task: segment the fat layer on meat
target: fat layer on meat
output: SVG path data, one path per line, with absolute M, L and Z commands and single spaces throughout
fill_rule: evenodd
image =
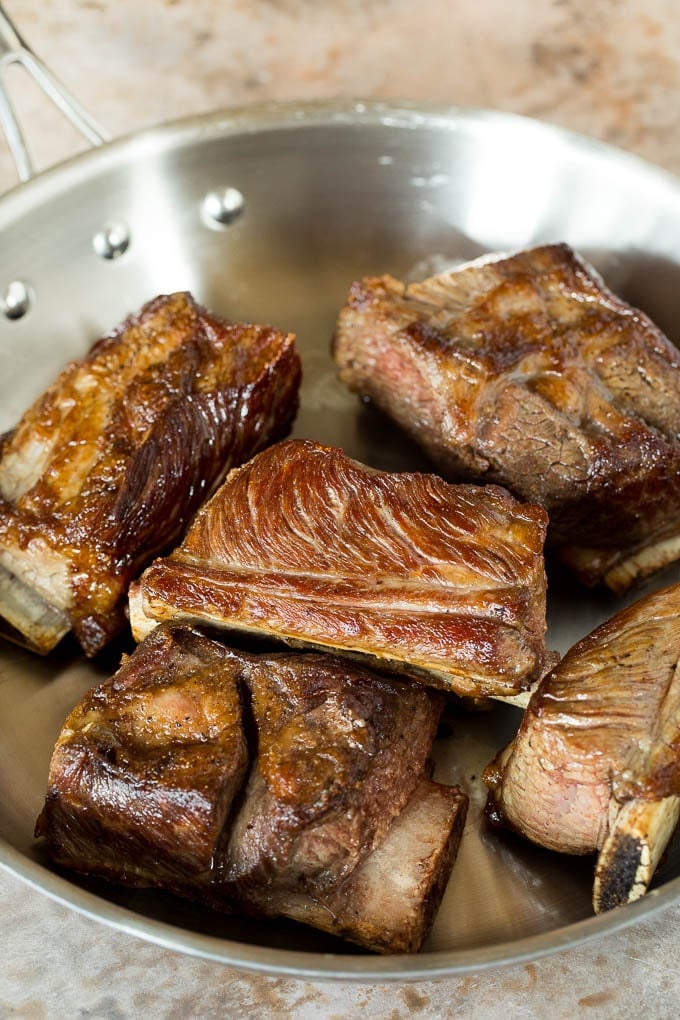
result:
M 513 695 L 545 672 L 545 577 L 542 552 L 547 517 L 540 507 L 521 504 L 500 487 L 454 486 L 431 474 L 388 474 L 360 465 L 338 450 L 307 441 L 287 441 L 270 448 L 230 475 L 215 496 L 201 509 L 179 548 L 169 557 L 156 561 L 130 590 L 130 616 L 137 639 L 162 620 L 172 619 L 256 633 L 365 659 L 372 666 L 406 671 L 432 684 L 465 696 Z
M 500 483 L 522 498 L 542 505 L 550 513 L 550 539 L 564 561 L 587 583 L 603 582 L 621 593 L 635 580 L 680 557 L 680 354 L 648 317 L 613 295 L 592 268 L 565 245 L 548 245 L 504 257 L 488 258 L 408 286 L 387 275 L 355 282 L 338 321 L 333 350 L 341 378 L 356 392 L 372 400 L 418 442 L 448 477 Z
M 47 798 L 36 828 L 57 864 L 128 885 L 161 887 L 219 909 L 295 918 L 380 952 L 417 950 L 428 931 L 446 886 L 462 833 L 468 798 L 458 789 L 429 782 L 429 756 L 444 699 L 437 693 L 318 654 L 283 653 L 263 656 L 234 651 L 190 629 L 165 625 L 153 630 L 111 680 L 88 693 L 67 719 L 52 757 Z
M 340 936 L 378 952 L 414 952 L 420 948 L 431 926 L 438 909 L 456 857 L 467 813 L 468 799 L 459 789 L 422 779 L 403 810 L 392 823 L 385 837 L 339 888 L 321 890 L 313 894 L 290 891 L 281 907 L 286 916 Z
M 225 323 L 199 307 L 187 293 L 157 297 L 93 347 L 83 360 L 71 363 L 0 442 L 0 614 L 6 634 L 43 653 L 48 651 L 72 628 L 87 654 L 94 654 L 123 623 L 123 600 L 130 580 L 158 553 L 173 546 L 197 508 L 233 466 L 242 462 L 267 443 L 286 434 L 296 409 L 300 367 L 293 339 L 270 327 Z
M 622 805 L 633 799 L 655 801 L 680 793 L 680 584 L 648 596 L 620 612 L 577 644 L 542 682 L 532 697 L 515 740 L 486 772 L 485 779 L 490 788 L 490 814 L 544 847 L 568 853 L 588 853 L 600 849 L 609 832 L 612 805 Z

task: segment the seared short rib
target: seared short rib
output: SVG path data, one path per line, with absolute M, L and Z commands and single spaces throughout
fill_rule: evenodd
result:
M 468 800 L 459 788 L 422 779 L 401 813 L 394 821 L 384 839 L 347 880 L 343 885 L 315 896 L 305 895 L 291 896 L 287 902 L 286 916 L 348 939 L 377 952 L 415 952 L 420 948 L 434 921 L 455 862 L 466 819 Z
M 240 812 L 233 825 L 216 888 L 217 894 L 255 914 L 292 917 L 379 951 L 407 951 L 419 948 L 438 906 L 457 851 L 468 802 L 459 790 L 427 782 L 428 760 L 443 702 L 439 695 L 398 680 L 385 678 L 323 654 L 251 656 L 244 668 L 257 734 L 258 748 Z
M 504 484 L 520 498 L 542 505 L 550 515 L 549 538 L 562 559 L 587 584 L 603 582 L 616 592 L 680 555 L 680 353 L 648 318 L 609 291 L 595 271 L 565 245 L 549 245 L 502 257 L 490 257 L 408 286 L 389 276 L 355 282 L 337 325 L 333 352 L 343 380 L 356 392 L 372 400 L 420 444 L 448 478 Z
M 52 756 L 45 804 L 35 832 L 48 838 L 51 857 L 60 865 L 133 886 L 156 886 L 188 894 L 209 883 L 219 839 L 247 775 L 249 755 L 243 723 L 242 703 L 234 657 L 225 647 L 187 629 L 167 630 L 160 628 L 129 657 L 111 679 L 88 693 L 67 718 Z
M 672 806 L 667 800 L 680 797 L 680 584 L 651 594 L 620 612 L 573 647 L 533 694 L 516 738 L 486 771 L 485 780 L 490 787 L 489 810 L 492 819 L 507 824 L 541 846 L 566 853 L 585 854 L 601 850 L 613 834 L 619 813 L 632 804 L 660 805 L 665 817 Z M 640 854 L 656 853 L 633 818 L 636 829 L 628 840 L 616 837 L 619 850 L 628 844 L 626 855 L 608 853 L 608 868 L 622 867 L 632 879 Z M 600 897 L 604 905 L 614 905 L 628 880 L 625 875 L 608 875 L 609 893 Z M 657 810 L 645 812 L 648 825 Z
M 457 694 L 476 696 L 515 695 L 545 672 L 545 578 L 542 552 L 547 518 L 540 507 L 521 504 L 500 487 L 453 486 L 430 474 L 388 474 L 359 465 L 339 450 L 304 441 L 287 441 L 270 448 L 230 475 L 211 501 L 201 509 L 178 550 L 153 564 L 130 589 L 130 614 L 133 632 L 138 640 L 161 620 L 176 620 L 239 630 L 364 658 L 370 666 L 400 670 Z
M 222 909 L 301 920 L 379 951 L 410 951 L 419 948 L 441 900 L 462 833 L 468 800 L 459 790 L 429 781 L 429 756 L 442 706 L 442 696 L 402 681 L 378 676 L 325 655 L 286 653 L 259 656 L 237 652 L 186 628 L 162 626 L 152 632 L 112 679 L 87 695 L 66 721 L 52 758 L 47 799 L 35 831 L 47 837 L 50 853 L 58 864 L 132 886 L 158 886 Z
M 0 444 L 0 613 L 6 633 L 42 653 L 49 651 L 72 627 L 86 654 L 94 654 L 123 623 L 122 603 L 130 580 L 158 553 L 173 546 L 202 501 L 213 491 L 231 467 L 242 462 L 267 443 L 286 434 L 296 410 L 300 365 L 293 338 L 269 327 L 225 323 L 199 307 L 187 293 L 156 298 L 94 346 L 82 361 L 71 363 Z

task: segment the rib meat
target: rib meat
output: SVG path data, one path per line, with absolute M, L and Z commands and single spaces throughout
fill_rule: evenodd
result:
M 347 939 L 378 952 L 415 952 L 420 948 L 434 920 L 454 864 L 466 819 L 468 799 L 458 788 L 443 785 L 422 779 L 405 807 L 392 824 L 383 840 L 356 869 L 341 886 L 313 892 L 288 892 L 283 911 L 286 916 Z
M 631 800 L 658 801 L 680 793 L 680 584 L 649 595 L 619 613 L 573 647 L 533 694 L 515 741 L 502 752 L 484 776 L 492 791 L 489 803 L 492 817 L 504 822 L 542 846 L 567 853 L 585 854 L 602 848 L 617 809 Z
M 235 659 L 225 647 L 189 630 L 159 628 L 127 658 L 114 678 L 89 692 L 67 718 L 52 756 L 45 805 L 36 826 L 36 834 L 47 836 L 51 857 L 62 866 L 133 886 L 156 886 L 191 895 L 210 882 L 217 844 L 246 776 L 249 761 Z
M 416 685 L 384 678 L 324 655 L 282 654 L 250 659 L 243 674 L 249 688 L 258 739 L 258 757 L 250 776 L 244 803 L 233 827 L 227 851 L 224 881 L 231 894 L 273 916 L 286 912 L 286 898 L 297 890 L 336 890 L 383 839 L 393 819 L 401 812 L 425 771 L 443 703 L 441 697 Z
M 588 584 L 603 582 L 619 593 L 636 579 L 680 557 L 680 357 L 677 350 L 642 312 L 630 307 L 608 290 L 595 272 L 565 245 L 549 245 L 505 257 L 492 257 L 408 286 L 391 277 L 368 278 L 354 284 L 338 322 L 333 351 L 343 380 L 356 392 L 372 400 L 418 442 L 449 478 L 502 483 L 522 499 L 541 504 L 550 513 L 550 538 L 562 559 Z
M 428 780 L 430 751 L 442 706 L 442 696 L 399 680 L 380 677 L 328 656 L 287 653 L 259 656 L 237 652 L 186 628 L 161 626 L 147 637 L 111 680 L 88 694 L 67 719 L 52 758 L 47 799 L 35 831 L 47 837 L 50 853 L 58 864 L 132 886 L 158 886 L 217 908 L 301 920 L 379 951 L 410 951 L 418 949 L 432 922 L 455 859 L 468 804 L 464 793 Z M 250 733 L 250 775 L 246 783 L 248 752 L 245 733 Z
M 405 669 L 430 683 L 462 695 L 514 695 L 545 671 L 545 579 L 542 552 L 546 520 L 540 507 L 520 504 L 498 487 L 452 486 L 429 474 L 388 474 L 363 467 L 338 450 L 306 441 L 290 441 L 274 446 L 235 471 L 195 519 L 181 546 L 169 557 L 156 561 L 130 590 L 130 617 L 137 640 L 162 620 L 171 619 L 245 631 L 361 657 L 378 668 Z
M 226 324 L 199 307 L 187 293 L 156 298 L 92 348 L 82 361 L 71 363 L 0 444 L 0 613 L 7 633 L 37 651 L 47 652 L 72 628 L 86 653 L 94 654 L 123 623 L 122 602 L 130 580 L 158 553 L 173 546 L 202 501 L 215 489 L 229 468 L 242 462 L 268 442 L 285 434 L 296 411 L 300 366 L 293 339 L 270 327 Z
M 242 808 L 234 823 L 215 889 L 216 896 L 258 915 L 291 917 L 381 952 L 412 951 L 419 949 L 436 913 L 458 849 L 467 809 L 467 798 L 458 790 L 426 780 L 428 759 L 442 705 L 441 697 L 418 686 L 378 676 L 325 655 L 283 655 L 252 658 L 243 675 L 250 690 L 258 740 L 258 759 L 252 768 Z

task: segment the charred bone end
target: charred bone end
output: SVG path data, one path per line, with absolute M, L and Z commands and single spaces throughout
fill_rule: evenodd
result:
M 618 811 L 610 833 L 603 846 L 597 862 L 593 892 L 593 907 L 597 914 L 640 898 L 647 890 L 656 868 L 664 853 L 680 819 L 680 798 L 671 796 L 657 801 L 630 800 Z
M 627 833 L 622 833 L 604 859 L 599 858 L 595 879 L 593 897 L 593 906 L 596 913 L 602 913 L 638 898 L 647 890 L 637 879 L 638 874 L 643 866 L 643 861 L 647 849 L 641 837 Z

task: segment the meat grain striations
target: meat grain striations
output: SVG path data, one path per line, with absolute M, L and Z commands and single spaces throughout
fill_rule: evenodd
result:
M 632 800 L 657 801 L 680 794 L 680 584 L 647 596 L 619 613 L 577 644 L 544 679 L 532 697 L 515 740 L 500 755 L 484 776 L 491 791 L 489 806 L 492 815 L 544 847 L 566 853 L 585 854 L 601 849 L 618 808 Z
M 231 468 L 286 432 L 296 411 L 300 366 L 292 337 L 265 326 L 225 323 L 199 307 L 187 293 L 156 298 L 93 347 L 82 361 L 71 363 L 0 444 L 0 613 L 6 633 L 37 651 L 47 652 L 72 628 L 86 653 L 94 654 L 122 624 L 124 598 L 129 582 L 152 558 L 175 543 L 195 511 Z
M 550 539 L 565 563 L 587 584 L 604 582 L 616 592 L 680 556 L 680 353 L 643 313 L 629 306 L 609 291 L 594 270 L 564 245 L 548 245 L 504 257 L 487 258 L 409 286 L 387 275 L 354 283 L 337 325 L 333 351 L 342 378 L 352 390 L 372 400 L 418 442 L 448 478 L 504 484 L 520 498 L 543 505 L 550 517 Z
M 545 672 L 545 578 L 542 552 L 547 517 L 539 507 L 521 504 L 500 487 L 453 486 L 430 474 L 387 474 L 356 463 L 339 450 L 304 441 L 287 441 L 270 448 L 230 475 L 211 501 L 200 510 L 179 549 L 149 567 L 130 591 L 130 618 L 137 640 L 160 621 L 173 619 L 252 633 L 365 658 L 370 665 L 406 672 L 457 694 L 475 696 L 514 695 Z
M 259 656 L 236 652 L 187 628 L 162 626 L 151 633 L 111 680 L 88 694 L 67 719 L 52 757 L 46 802 L 35 831 L 47 837 L 50 854 L 59 865 L 132 886 L 163 888 L 219 909 L 300 920 L 378 951 L 414 951 L 422 944 L 444 892 L 462 833 L 468 801 L 462 791 L 429 780 L 429 756 L 442 706 L 442 696 L 395 679 L 377 676 L 326 655 L 287 653 Z

